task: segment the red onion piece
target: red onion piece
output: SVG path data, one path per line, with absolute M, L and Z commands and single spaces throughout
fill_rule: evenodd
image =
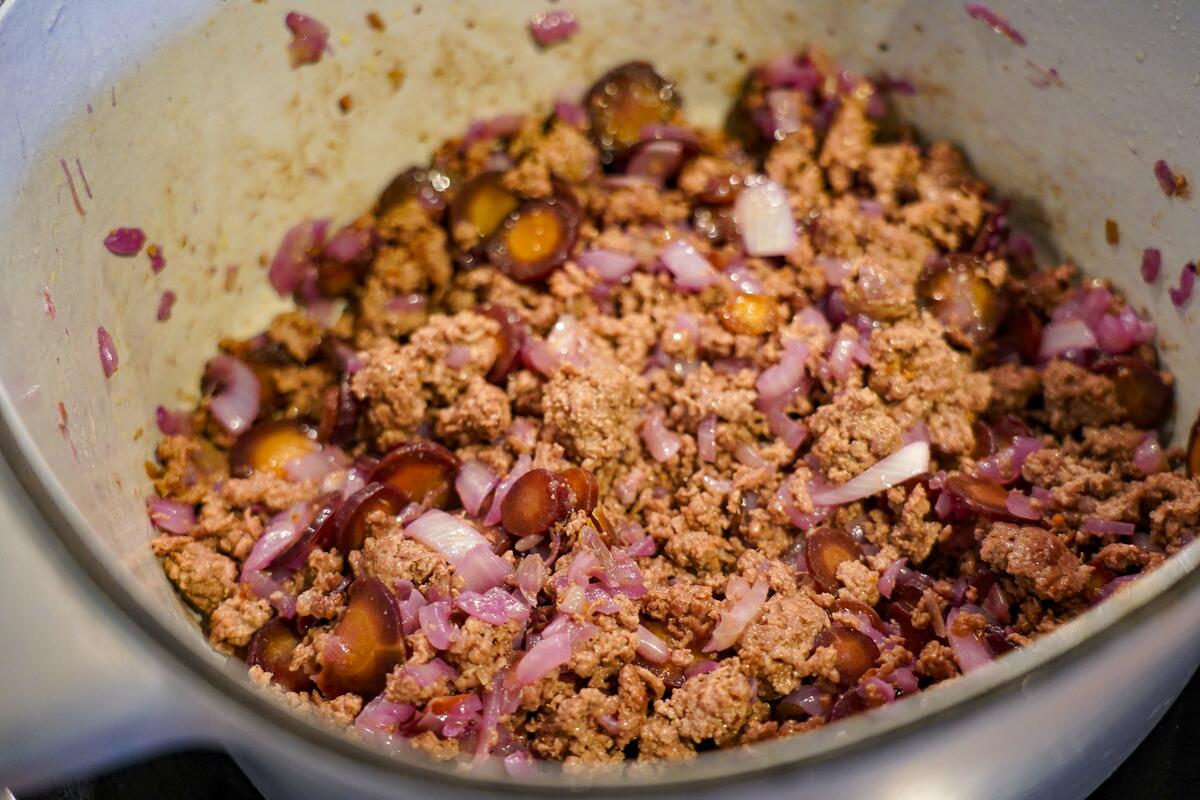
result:
M 292 68 L 319 62 L 328 45 L 329 29 L 317 20 L 297 12 L 289 12 L 285 18 L 285 23 L 294 38 L 287 46 Z
M 853 367 L 861 345 L 857 331 L 847 327 L 841 330 L 832 345 L 828 356 L 823 367 L 823 372 L 837 383 L 844 383 L 849 379 L 850 371 Z
M 1186 306 L 1192 296 L 1195 280 L 1196 268 L 1194 262 L 1188 262 L 1181 270 L 1179 286 L 1170 288 L 1168 293 L 1172 303 L 1178 308 L 1182 308 Z
M 692 149 L 699 149 L 701 145 L 700 140 L 693 131 L 683 127 L 662 123 L 652 123 L 642 127 L 639 133 L 639 139 L 643 141 L 665 140 L 681 143 Z
M 791 418 L 780 407 L 771 407 L 762 409 L 769 429 L 777 437 L 788 447 L 794 450 L 798 449 L 808 437 L 808 429 L 802 422 Z
M 594 270 L 601 279 L 607 282 L 620 282 L 630 274 L 636 267 L 638 263 L 637 259 L 632 256 L 604 249 L 594 249 L 583 252 L 578 258 L 578 264 L 585 268 Z
M 762 283 L 747 266 L 744 262 L 739 260 L 734 262 L 723 272 L 721 277 L 728 282 L 733 291 L 747 294 L 758 295 L 766 294 L 766 289 Z
M 818 256 L 815 260 L 816 264 L 824 271 L 827 283 L 833 287 L 841 287 L 852 271 L 853 267 L 850 261 L 826 256 Z
M 584 128 L 587 123 L 587 114 L 576 97 L 560 95 L 555 104 L 554 112 L 556 117 L 567 125 L 577 128 Z
M 828 691 L 812 685 L 804 685 L 781 700 L 779 704 L 784 704 L 801 709 L 812 718 L 825 718 L 826 710 L 832 699 Z
M 647 661 L 656 664 L 666 663 L 670 656 L 670 649 L 662 639 L 640 624 L 637 629 L 639 641 L 636 650 L 637 654 Z
M 493 117 L 472 122 L 463 138 L 462 147 L 466 148 L 478 141 L 488 139 L 509 137 L 517 133 L 524 121 L 524 116 L 512 113 L 504 113 Z
M 496 487 L 495 492 L 489 511 L 484 520 L 485 525 L 496 525 L 500 522 L 501 514 L 501 503 L 515 482 L 532 468 L 532 458 L 527 454 L 522 454 L 512 468 L 509 473 Z
M 385 303 L 385 309 L 390 312 L 399 313 L 409 313 L 418 311 L 426 307 L 428 300 L 424 295 L 419 293 L 410 293 L 390 298 Z
M 487 497 L 499 482 L 499 478 L 490 467 L 480 461 L 472 459 L 463 463 L 455 480 L 455 488 L 467 512 L 473 516 L 478 516 Z
M 1169 198 L 1183 194 L 1187 185 L 1186 181 L 1176 176 L 1165 160 L 1159 160 L 1155 161 L 1153 172 L 1164 194 Z
M 635 468 L 614 482 L 613 489 L 615 495 L 620 502 L 627 506 L 633 504 L 638 496 L 644 476 L 643 470 Z
M 673 277 L 677 288 L 686 291 L 698 291 L 714 283 L 718 277 L 710 262 L 691 245 L 681 240 L 673 240 L 662 247 L 659 253 L 659 257 Z
M 167 290 L 162 293 L 156 314 L 156 319 L 161 322 L 169 320 L 177 297 L 175 291 Z
M 808 353 L 807 344 L 797 340 L 789 340 L 784 343 L 784 350 L 779 362 L 763 371 L 756 381 L 756 388 L 761 399 L 768 402 L 790 393 L 800 386 L 805 377 L 805 364 Z
M 659 463 L 664 463 L 676 455 L 682 447 L 682 438 L 665 427 L 665 414 L 661 407 L 655 406 L 647 415 L 640 428 L 641 437 L 652 458 Z
M 166 264 L 165 257 L 161 246 L 152 243 L 147 249 L 147 255 L 148 255 L 152 271 L 156 275 L 161 273 L 165 268 Z
M 1026 38 L 1004 18 L 984 4 L 980 3 L 965 4 L 965 10 L 970 17 L 983 21 L 996 33 L 1004 36 L 1019 46 L 1026 46 Z
M 1120 537 L 1132 537 L 1135 532 L 1135 523 L 1099 519 L 1095 518 L 1088 518 L 1083 520 L 1080 530 L 1101 535 L 1112 535 Z
M 761 456 L 753 445 L 747 442 L 743 442 L 738 444 L 735 449 L 734 456 L 739 463 L 752 469 L 773 469 L 773 464 Z
M 404 738 L 402 731 L 404 726 L 414 717 L 416 709 L 413 705 L 405 703 L 395 703 L 387 700 L 383 692 L 367 704 L 355 719 L 354 726 L 365 737 L 386 747 L 399 747 Z
M 398 604 L 400 612 L 402 632 L 406 635 L 410 635 L 418 629 L 420 623 L 418 613 L 421 607 L 427 604 L 427 600 L 421 592 L 413 587 L 409 581 L 397 581 L 402 596 L 406 587 L 408 595 Z
M 302 501 L 273 517 L 255 544 L 243 564 L 240 581 L 246 582 L 251 575 L 267 568 L 302 536 L 312 516 L 310 503 Z
M 796 225 L 788 200 L 786 190 L 760 174 L 746 179 L 744 187 L 735 202 L 734 217 L 742 236 L 747 254 L 754 256 L 774 256 L 785 255 L 795 247 L 798 241 Z
M 1053 321 L 1044 327 L 1039 353 L 1039 357 L 1043 360 L 1048 360 L 1069 351 L 1093 349 L 1098 346 L 1097 340 L 1088 326 L 1081 318 L 1064 321 Z
M 419 627 L 434 648 L 440 650 L 446 650 L 459 636 L 459 629 L 449 620 L 450 608 L 449 600 L 430 603 L 421 607 L 418 612 Z
M 514 670 L 513 677 L 520 686 L 526 686 L 535 683 L 570 660 L 574 646 L 585 641 L 595 633 L 595 625 L 581 625 L 566 621 L 554 632 L 539 639 L 525 654 Z
M 530 335 L 521 347 L 520 356 L 524 365 L 546 377 L 550 377 L 561 367 L 561 361 L 546 341 Z
M 104 244 L 111 254 L 122 256 L 132 256 L 140 252 L 146 241 L 146 235 L 142 229 L 134 227 L 123 227 L 111 230 L 104 240 Z
M 1092 606 L 1106 599 L 1116 592 L 1123 588 L 1140 576 L 1139 574 L 1134 574 L 1117 577 L 1103 586 L 1092 601 Z
M 529 26 L 530 32 L 537 43 L 543 47 L 568 39 L 578 31 L 579 24 L 571 11 L 563 9 L 557 9 L 546 12 L 536 14 L 530 19 Z
M 98 350 L 99 358 L 105 377 L 110 378 L 118 370 L 118 356 L 112 337 L 102 325 L 97 330 Z
M 530 612 L 530 606 L 499 586 L 495 586 L 482 594 L 470 591 L 461 592 L 455 602 L 456 606 L 469 615 L 494 625 L 503 625 L 512 620 L 526 621 Z
M 716 431 L 717 419 L 715 415 L 709 414 L 698 423 L 697 436 L 698 455 L 702 463 L 714 463 L 717 457 L 716 442 Z
M 160 405 L 158 405 L 155 412 L 156 424 L 161 433 L 168 436 L 177 435 L 190 435 L 193 431 L 191 412 L 185 411 L 171 411 Z
M 324 242 L 328 219 L 305 219 L 288 230 L 271 262 L 268 272 L 268 278 L 272 286 L 280 296 L 286 296 L 299 289 L 305 278 L 315 273 L 316 268 L 311 255 L 318 250 Z
M 448 350 L 445 359 L 447 366 L 454 370 L 459 370 L 466 366 L 470 359 L 470 349 L 463 345 L 452 345 Z
M 592 358 L 592 347 L 585 332 L 573 315 L 564 314 L 555 322 L 546 338 L 546 343 L 559 363 L 570 363 L 577 367 L 588 367 Z
M 411 675 L 420 688 L 428 688 L 440 678 L 445 678 L 449 681 L 453 681 L 459 677 L 459 672 L 437 656 L 428 662 L 421 664 L 408 664 L 402 667 L 403 671 Z
M 1040 520 L 1042 516 L 1041 511 L 1035 508 L 1030 497 L 1016 490 L 1011 490 L 1008 495 L 1005 506 L 1008 513 L 1017 518 L 1032 521 Z
M 963 613 L 984 614 L 983 609 L 972 604 L 950 610 L 945 623 L 948 638 L 954 657 L 963 673 L 969 673 L 983 666 L 993 659 L 993 655 L 985 640 L 977 634 L 964 634 L 956 632 L 957 617 Z
M 194 507 L 184 503 L 159 497 L 151 497 L 146 500 L 149 518 L 155 527 L 168 533 L 179 535 L 187 534 L 194 528 L 196 520 Z
M 900 483 L 928 472 L 930 457 L 930 447 L 927 442 L 917 441 L 904 446 L 840 486 L 815 488 L 811 494 L 814 503 L 820 506 L 840 505 L 874 495 Z
M 206 366 L 206 376 L 218 386 L 210 401 L 210 409 L 214 418 L 230 434 L 239 434 L 249 428 L 260 412 L 260 386 L 257 376 L 244 362 L 228 354 L 222 354 L 211 359 Z
M 890 599 L 896 585 L 897 580 L 906 566 L 908 560 L 906 556 L 892 561 L 885 569 L 881 575 L 878 582 L 878 589 L 881 595 L 885 598 Z
M 522 560 L 516 571 L 515 578 L 517 588 L 531 606 L 535 605 L 542 586 L 547 576 L 547 569 L 545 563 L 539 554 L 534 553 L 527 556 Z
M 347 226 L 336 233 L 324 247 L 324 253 L 331 258 L 341 263 L 349 263 L 363 254 L 370 245 L 372 240 L 372 235 L 370 229 Z
M 1029 455 L 1042 447 L 1041 441 L 1034 437 L 1026 436 L 1015 436 L 1010 444 L 992 456 L 980 460 L 976 466 L 979 474 L 1003 484 L 1011 483 L 1019 477 L 1025 460 Z
M 720 614 L 720 620 L 713 630 L 711 637 L 701 650 L 705 652 L 714 652 L 726 649 L 736 643 L 745 629 L 753 620 L 767 599 L 769 588 L 766 578 L 761 578 L 752 586 L 738 574 L 729 579 L 726 589 L 726 604 Z
M 297 482 L 302 482 L 307 480 L 320 481 L 334 472 L 347 469 L 352 463 L 350 458 L 337 446 L 327 446 L 294 459 L 284 464 L 284 470 L 289 480 Z
M 1167 470 L 1168 466 L 1166 456 L 1158 440 L 1157 432 L 1149 432 L 1140 441 L 1133 455 L 1133 464 L 1145 477 L 1154 474 Z
M 453 563 L 461 559 L 474 548 L 481 545 L 490 549 L 489 541 L 470 523 L 458 517 L 437 509 L 430 509 L 408 525 L 405 531 L 406 535 L 435 551 L 440 553 Z
M 463 589 L 467 591 L 484 592 L 505 582 L 513 571 L 513 567 L 504 559 L 494 553 L 489 545 L 481 545 L 471 549 L 460 559 L 455 562 L 455 572 L 463 581 Z

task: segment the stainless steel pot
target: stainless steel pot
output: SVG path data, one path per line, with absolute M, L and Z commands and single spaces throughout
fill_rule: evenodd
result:
M 288 69 L 282 7 L 276 4 L 214 4 L 205 0 L 85 2 L 10 0 L 0 5 L 0 245 L 5 291 L 0 304 L 0 445 L 7 462 L 0 474 L 0 631 L 8 645 L 0 671 L 0 780 L 18 788 L 182 742 L 216 742 L 229 748 L 269 797 L 452 797 L 576 792 L 600 795 L 968 797 L 1083 797 L 1127 755 L 1173 700 L 1200 660 L 1200 550 L 1192 545 L 1151 576 L 1027 649 L 936 690 L 810 734 L 641 773 L 579 777 L 549 771 L 525 782 L 374 752 L 293 715 L 260 693 L 209 649 L 147 548 L 142 462 L 151 454 L 154 404 L 179 405 L 218 335 L 247 335 L 278 309 L 258 264 L 292 221 L 308 214 L 351 216 L 395 173 L 477 115 L 546 104 L 557 91 L 630 57 L 650 58 L 680 79 L 692 118 L 715 122 L 746 62 L 811 42 L 823 44 L 853 68 L 910 76 L 921 90 L 903 108 L 929 136 L 956 140 L 1053 248 L 1120 286 L 1159 322 L 1166 361 L 1179 377 L 1177 429 L 1185 432 L 1200 395 L 1200 368 L 1186 356 L 1191 314 L 1177 312 L 1165 297 L 1175 268 L 1154 288 L 1136 277 L 1141 247 L 1161 246 L 1168 265 L 1180 265 L 1200 249 L 1194 202 L 1163 197 L 1151 171 L 1158 157 L 1189 171 L 1198 161 L 1200 76 L 1190 55 L 1200 38 L 1200 8 L 1176 4 L 994 3 L 1030 40 L 1022 48 L 966 15 L 960 3 L 659 0 L 655 2 L 572 1 L 583 31 L 567 44 L 539 52 L 523 26 L 542 4 L 502 0 L 374 3 L 388 30 L 369 30 L 363 5 L 324 0 L 294 4 L 332 26 L 334 53 L 314 67 Z M 143 259 L 114 259 L 100 245 L 108 229 L 141 225 L 166 253 L 168 269 L 155 277 Z M 96 327 L 112 332 L 121 361 L 107 381 L 97 359 Z M 170 323 L 155 322 L 156 299 L 168 287 L 181 297 Z M 1058 69 L 1064 85 L 1041 90 L 1029 79 L 1048 66 Z M 1105 243 L 1104 218 L 1120 222 L 1120 245 Z M 355 100 L 352 113 L 337 109 L 343 94 Z

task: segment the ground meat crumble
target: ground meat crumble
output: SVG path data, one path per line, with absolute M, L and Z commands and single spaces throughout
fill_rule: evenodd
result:
M 1046 351 L 1053 325 L 1093 326 L 1128 310 L 1112 287 L 1079 280 L 1073 264 L 1039 266 L 1007 226 L 1006 209 L 949 143 L 922 144 L 880 117 L 886 98 L 814 50 L 795 59 L 795 68 L 821 77 L 815 90 L 766 85 L 767 72 L 752 72 L 722 131 L 688 126 L 671 84 L 642 63 L 609 72 L 582 115 L 525 116 L 518 124 L 484 124 L 438 148 L 428 165 L 398 175 L 370 211 L 302 256 L 308 287 L 345 301 L 335 317 L 306 291 L 257 338 L 220 344 L 260 388 L 254 424 L 231 425 L 218 379 L 204 381 L 202 402 L 156 447 L 153 551 L 217 649 L 247 659 L 251 676 L 295 706 L 394 746 L 416 746 L 437 760 L 469 760 L 479 753 L 587 764 L 689 758 L 702 750 L 800 733 L 960 675 L 954 633 L 974 637 L 995 657 L 1070 619 L 1190 541 L 1200 526 L 1200 482 L 1172 469 L 1179 455 L 1158 448 L 1155 430 L 1171 411 L 1172 383 L 1145 339 L 1114 349 Z M 769 186 L 788 199 L 784 246 L 763 248 L 760 219 L 739 230 L 736 197 Z M 652 142 L 622 140 L 604 97 L 636 87 L 664 126 Z M 883 483 L 870 471 L 883 461 L 910 470 Z M 774 117 L 771 108 L 796 107 L 795 120 Z

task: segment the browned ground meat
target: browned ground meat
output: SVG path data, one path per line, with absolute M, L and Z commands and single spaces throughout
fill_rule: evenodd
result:
M 750 79 L 725 132 L 691 127 L 645 67 L 622 67 L 626 79 L 646 81 L 687 144 L 659 182 L 619 174 L 633 159 L 589 120 L 528 118 L 502 133 L 476 132 L 440 146 L 426 168 L 401 175 L 344 234 L 366 234 L 351 256 L 315 245 L 305 253 L 320 290 L 346 301 L 338 320 L 302 305 L 273 319 L 262 337 L 220 344 L 259 381 L 261 404 L 254 426 L 234 436 L 208 382 L 190 420 L 195 432 L 161 439 L 152 478 L 180 519 L 153 516 L 163 530 L 151 545 L 183 599 L 199 613 L 213 647 L 248 659 L 251 676 L 299 708 L 442 759 L 471 760 L 478 751 L 587 764 L 691 757 L 704 749 L 797 734 L 961 674 L 946 618 L 998 656 L 1086 610 L 1112 580 L 1152 570 L 1200 529 L 1200 482 L 1175 470 L 1177 453 L 1156 454 L 1152 432 L 1170 411 L 1171 386 L 1148 341 L 1116 355 L 1095 350 L 1043 354 L 1039 331 L 1123 309 L 1111 286 L 1079 285 L 1073 265 L 1037 265 L 1013 239 L 1002 205 L 949 143 L 921 144 L 901 127 L 879 124 L 873 87 L 812 52 L 808 59 L 827 76 L 819 92 L 784 91 L 799 108 L 799 130 L 765 130 L 763 85 Z M 755 224 L 738 231 L 728 203 L 770 178 L 786 196 L 796 241 L 751 256 Z M 867 472 L 885 458 L 905 471 L 883 483 Z

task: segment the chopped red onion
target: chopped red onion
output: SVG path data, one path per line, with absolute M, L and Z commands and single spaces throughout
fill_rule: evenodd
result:
M 516 586 L 531 606 L 535 605 L 542 586 L 547 576 L 547 569 L 545 563 L 539 554 L 534 553 L 524 557 L 517 569 L 515 576 Z
M 450 608 L 450 601 L 439 601 L 422 606 L 418 612 L 419 628 L 433 647 L 438 650 L 445 650 L 455 641 L 459 638 L 459 629 L 449 620 Z
M 418 613 L 420 608 L 427 604 L 427 600 L 421 592 L 411 585 L 410 581 L 402 580 L 397 582 L 397 586 L 401 590 L 399 594 L 405 598 L 398 604 L 401 618 L 402 630 L 405 635 L 412 635 L 419 627 L 419 618 Z M 408 596 L 403 596 L 406 589 Z
M 1092 349 L 1098 346 L 1096 338 L 1085 322 L 1081 318 L 1064 321 L 1051 321 L 1043 330 L 1039 353 L 1041 360 L 1048 360 L 1071 351 Z
M 110 378 L 118 369 L 118 355 L 111 337 L 105 328 L 102 326 L 97 329 L 97 334 L 99 358 L 102 368 L 106 378 Z
M 716 442 L 716 431 L 717 419 L 715 415 L 709 414 L 699 422 L 697 430 L 697 443 L 699 459 L 704 463 L 714 463 L 717 457 Z
M 456 600 L 457 607 L 469 615 L 494 625 L 503 625 L 512 620 L 518 620 L 523 623 L 529 618 L 530 606 L 499 586 L 495 586 L 482 594 L 470 591 L 461 592 Z
M 1172 303 L 1179 308 L 1186 306 L 1190 299 L 1194 288 L 1196 268 L 1194 262 L 1188 262 L 1181 270 L 1179 286 L 1170 288 L 1168 292 Z
M 808 354 L 808 347 L 804 342 L 796 340 L 784 341 L 783 353 L 778 363 L 764 370 L 756 380 L 756 388 L 761 399 L 768 402 L 790 393 L 800 386 L 805 377 L 805 364 Z
M 633 504 L 638 496 L 644 476 L 642 469 L 635 468 L 614 482 L 613 489 L 618 501 L 627 506 Z
M 463 138 L 462 145 L 463 150 L 476 142 L 488 139 L 509 137 L 515 135 L 520 129 L 525 119 L 523 115 L 511 113 L 497 115 L 493 117 L 472 122 Z
M 1186 194 L 1187 180 L 1175 175 L 1166 161 L 1161 159 L 1155 162 L 1153 172 L 1164 194 L 1169 197 L 1180 196 Z
M 156 275 L 161 273 L 165 268 L 166 265 L 165 256 L 160 245 L 152 244 L 147 249 L 147 253 L 150 263 L 152 271 Z
M 103 243 L 110 253 L 120 256 L 132 256 L 140 252 L 146 241 L 146 235 L 142 229 L 136 227 L 122 227 L 110 231 Z
M 301 501 L 284 511 L 274 516 L 256 542 L 243 564 L 240 581 L 247 582 L 253 574 L 262 572 L 293 545 L 303 534 L 312 516 L 312 510 L 309 502 Z
M 815 488 L 811 494 L 814 503 L 820 506 L 840 505 L 874 495 L 900 483 L 928 472 L 930 457 L 930 447 L 928 442 L 918 441 L 903 446 L 899 450 L 883 459 L 840 486 Z
M 381 693 L 368 703 L 355 719 L 354 726 L 365 737 L 386 747 L 399 747 L 404 738 L 402 728 L 415 716 L 415 707 L 407 703 L 396 703 L 386 700 L 386 693 Z
M 670 649 L 662 639 L 640 624 L 637 629 L 638 643 L 636 650 L 637 654 L 645 660 L 655 664 L 665 663 L 670 657 Z
M 981 667 L 993 659 L 993 655 L 985 640 L 976 633 L 964 634 L 957 632 L 957 617 L 964 612 L 984 615 L 983 608 L 971 605 L 950 609 L 945 624 L 948 638 L 954 657 L 963 673 L 969 673 Z
M 787 192 L 776 183 L 761 175 L 748 177 L 734 205 L 734 217 L 742 236 L 746 252 L 752 256 L 774 256 L 785 255 L 795 247 L 798 241 L 796 225 L 788 200 Z
M 428 301 L 426 297 L 419 293 L 410 293 L 390 298 L 385 303 L 385 309 L 390 312 L 397 313 L 409 313 L 419 311 L 425 308 Z
M 660 185 L 666 180 L 675 175 L 683 163 L 685 150 L 681 142 L 663 139 L 639 143 L 633 151 L 625 167 L 626 174 L 633 176 L 646 178 Z
M 766 290 L 761 281 L 756 277 L 748 266 L 743 261 L 739 260 L 732 263 L 722 274 L 722 278 L 729 283 L 733 291 L 755 295 L 766 294 Z
M 991 456 L 980 460 L 975 466 L 978 474 L 1004 484 L 1010 483 L 1019 477 L 1025 460 L 1032 453 L 1042 448 L 1042 442 L 1036 438 L 1028 436 L 1015 436 L 1010 445 Z
M 849 379 L 850 373 L 861 345 L 857 331 L 845 326 L 839 333 L 832 346 L 823 366 L 822 371 L 837 383 L 844 383 Z
M 739 463 L 752 469 L 773 469 L 774 465 L 761 456 L 753 445 L 747 442 L 740 442 L 735 449 L 734 456 Z
M 1160 250 L 1156 248 L 1145 248 L 1143 252 L 1140 270 L 1143 280 L 1147 283 L 1153 284 L 1159 276 L 1162 264 L 1162 255 Z
M 579 265 L 585 268 L 594 270 L 601 279 L 608 282 L 620 282 L 630 274 L 636 267 L 638 263 L 637 259 L 629 255 L 609 250 L 599 249 L 591 249 L 581 254 L 578 258 Z
M 462 558 L 475 547 L 482 545 L 490 548 L 488 540 L 472 525 L 461 518 L 437 509 L 430 509 L 408 525 L 405 531 L 406 535 L 435 551 L 440 553 L 452 562 Z
M 1004 36 L 1019 46 L 1026 46 L 1026 38 L 1004 18 L 984 4 L 980 3 L 965 4 L 965 10 L 970 17 L 983 21 L 996 33 Z
M 1083 520 L 1080 530 L 1101 535 L 1111 535 L 1121 537 L 1132 537 L 1135 532 L 1135 523 L 1107 520 L 1096 518 L 1088 518 Z
M 372 240 L 371 229 L 347 226 L 334 235 L 324 247 L 324 253 L 331 258 L 343 264 L 351 262 L 363 254 L 370 245 Z
M 538 44 L 543 47 L 568 39 L 578 31 L 578 23 L 573 13 L 564 9 L 557 9 L 533 15 L 529 23 L 529 28 L 533 37 Z
M 407 664 L 401 669 L 411 676 L 420 688 L 424 689 L 432 685 L 440 678 L 444 678 L 448 681 L 453 681 L 459 677 L 459 672 L 437 656 L 428 662 L 421 664 Z
M 661 407 L 655 406 L 646 416 L 640 428 L 641 437 L 652 457 L 659 463 L 664 463 L 676 455 L 682 447 L 682 438 L 665 427 L 665 413 Z
M 788 447 L 793 450 L 798 449 L 808 437 L 808 429 L 801 421 L 791 418 L 779 405 L 769 405 L 762 409 L 768 427 L 773 434 Z
M 690 244 L 680 240 L 673 240 L 662 247 L 658 256 L 673 276 L 676 286 L 685 291 L 697 291 L 707 287 L 716 281 L 718 276 L 709 261 Z
M 1034 507 L 1032 499 L 1023 493 L 1015 490 L 1011 490 L 1006 500 L 1006 509 L 1008 513 L 1017 518 L 1032 521 L 1040 520 L 1042 516 L 1041 511 Z
M 499 478 L 491 468 L 482 462 L 472 459 L 463 463 L 455 480 L 455 487 L 464 507 L 470 515 L 477 516 L 482 508 L 484 502 L 489 494 L 499 482 Z
M 171 411 L 160 405 L 156 409 L 156 424 L 161 433 L 168 436 L 179 435 L 190 435 L 193 431 L 191 412 L 185 411 Z
M 1166 470 L 1168 466 L 1166 456 L 1159 442 L 1157 432 L 1149 432 L 1140 441 L 1133 455 L 1133 465 L 1146 477 Z
M 324 243 L 328 220 L 324 219 L 305 219 L 288 230 L 271 262 L 268 272 L 268 278 L 272 286 L 280 296 L 286 296 L 297 290 L 308 276 L 314 273 L 316 268 L 312 260 L 312 254 L 321 248 Z
M 172 310 L 177 298 L 176 293 L 170 290 L 167 290 L 162 293 L 156 314 L 156 319 L 161 322 L 169 320 L 171 315 Z
M 765 577 L 760 579 L 752 586 L 741 575 L 735 575 L 729 578 L 726 588 L 726 605 L 720 613 L 720 620 L 714 628 L 710 639 L 702 648 L 702 652 L 716 652 L 726 649 L 736 643 L 745 629 L 753 620 L 767 599 L 769 588 L 769 584 Z
M 448 349 L 445 359 L 446 364 L 450 369 L 459 370 L 466 366 L 470 359 L 470 349 L 464 345 L 452 345 Z
M 210 409 L 214 418 L 229 433 L 238 434 L 249 428 L 260 412 L 260 386 L 257 376 L 244 362 L 229 354 L 221 354 L 210 360 L 206 367 L 206 377 L 218 386 L 210 401 Z
M 799 92 L 788 89 L 768 89 L 763 96 L 764 103 L 752 113 L 752 117 L 763 136 L 772 140 L 779 141 L 788 135 L 802 129 L 806 98 Z
M 657 551 L 657 546 L 655 540 L 650 535 L 643 535 L 642 537 L 628 546 L 623 550 L 624 554 L 633 558 L 637 558 L 654 556 Z
M 554 112 L 556 117 L 567 125 L 578 128 L 583 128 L 587 123 L 587 114 L 575 96 L 560 95 L 555 104 Z
M 718 666 L 717 662 L 709 659 L 705 659 L 694 662 L 683 670 L 683 677 L 685 681 L 711 672 L 716 670 Z
M 528 367 L 546 377 L 550 377 L 561 367 L 561 361 L 546 341 L 534 336 L 528 336 L 521 348 L 520 355 L 522 362 Z
M 891 562 L 885 569 L 878 581 L 878 589 L 881 595 L 885 598 L 890 599 L 896 585 L 897 580 L 906 566 L 908 561 L 907 557 L 902 557 Z
M 569 363 L 577 367 L 587 367 L 592 359 L 592 346 L 585 331 L 573 315 L 564 314 L 555 322 L 546 338 L 546 343 L 560 364 Z
M 320 481 L 332 473 L 337 471 L 346 470 L 352 463 L 350 458 L 337 446 L 325 446 L 318 450 L 303 455 L 284 464 L 284 470 L 288 478 L 293 481 L 300 482 L 309 480 Z
M 500 507 L 503 500 L 515 482 L 532 468 L 532 458 L 527 454 L 522 454 L 512 468 L 509 473 L 496 487 L 493 499 L 487 515 L 484 520 L 484 525 L 495 525 L 499 523 L 501 514 Z
M 1139 577 L 1139 573 L 1117 577 L 1103 586 L 1092 601 L 1092 606 L 1106 599 L 1116 592 L 1120 590 Z
M 567 622 L 562 629 L 552 634 L 544 636 L 526 652 L 514 671 L 514 677 L 519 685 L 526 686 L 537 682 L 569 661 L 572 655 L 573 646 L 591 637 L 595 631 L 595 625 L 582 625 Z
M 155 527 L 172 534 L 181 535 L 189 533 L 194 527 L 196 521 L 194 506 L 184 503 L 159 497 L 151 497 L 146 500 L 149 517 Z
M 294 38 L 287 46 L 292 68 L 319 62 L 328 45 L 329 29 L 317 20 L 297 12 L 289 12 L 285 18 L 285 23 Z

